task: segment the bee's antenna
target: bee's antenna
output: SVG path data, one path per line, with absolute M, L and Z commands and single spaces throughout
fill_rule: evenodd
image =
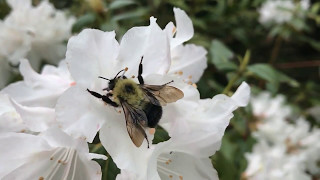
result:
M 110 81 L 110 79 L 100 76 L 98 78 L 104 79 Z
M 128 70 L 127 66 L 126 68 L 119 71 L 114 78 L 114 79 L 117 78 L 120 73 L 124 71 L 123 75 L 122 75 L 123 77 L 124 73 Z

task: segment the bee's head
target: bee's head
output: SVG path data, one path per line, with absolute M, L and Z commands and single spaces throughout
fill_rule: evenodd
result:
M 127 66 L 126 68 L 119 71 L 113 79 L 108 79 L 100 76 L 98 77 L 109 81 L 107 89 L 106 87 L 105 90 L 109 90 L 107 91 L 113 90 L 116 84 L 119 79 L 126 79 L 126 76 L 124 76 L 124 73 L 128 70 Z M 119 75 L 122 71 L 123 73 L 120 77 Z

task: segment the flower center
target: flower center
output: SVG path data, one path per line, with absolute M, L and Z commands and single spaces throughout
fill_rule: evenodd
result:
M 56 148 L 52 154 L 50 158 L 50 166 L 47 170 L 46 175 L 43 177 L 39 177 L 39 180 L 42 179 L 48 180 L 57 179 L 63 179 L 61 180 L 70 179 L 74 179 L 77 163 L 78 156 L 76 151 L 75 149 L 67 148 Z
M 172 168 L 173 166 L 171 165 L 173 161 L 172 160 L 172 159 L 165 157 L 160 155 L 157 159 L 157 169 L 159 173 L 160 177 L 169 177 L 170 179 L 174 179 L 183 180 L 183 176 L 179 173 L 172 170 L 174 168 Z

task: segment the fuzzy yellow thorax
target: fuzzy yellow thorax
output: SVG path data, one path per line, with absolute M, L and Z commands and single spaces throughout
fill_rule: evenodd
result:
M 144 98 L 144 94 L 142 90 L 137 83 L 130 79 L 119 79 L 116 83 L 114 89 L 113 88 L 113 93 L 114 101 L 118 104 L 120 104 L 119 99 L 120 98 L 121 98 L 127 102 L 129 104 L 133 106 L 139 106 Z

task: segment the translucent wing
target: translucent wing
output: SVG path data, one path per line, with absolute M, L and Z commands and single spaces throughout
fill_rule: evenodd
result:
M 148 143 L 148 148 L 149 146 L 149 142 L 147 138 L 147 136 L 143 127 L 145 127 L 147 122 L 147 117 L 144 111 L 140 109 L 135 108 L 126 102 L 125 101 L 121 101 L 121 103 L 125 116 L 126 121 L 126 125 L 127 131 L 133 143 L 138 147 L 140 147 L 143 142 L 144 139 L 146 139 Z
M 141 88 L 146 91 L 147 92 L 145 92 L 148 98 L 153 104 L 157 105 L 154 99 L 155 98 L 157 99 L 159 103 L 163 106 L 167 104 L 168 103 L 176 102 L 178 100 L 184 97 L 184 93 L 179 89 L 175 87 L 166 85 L 149 85 L 143 84 L 145 85 L 141 85 Z

